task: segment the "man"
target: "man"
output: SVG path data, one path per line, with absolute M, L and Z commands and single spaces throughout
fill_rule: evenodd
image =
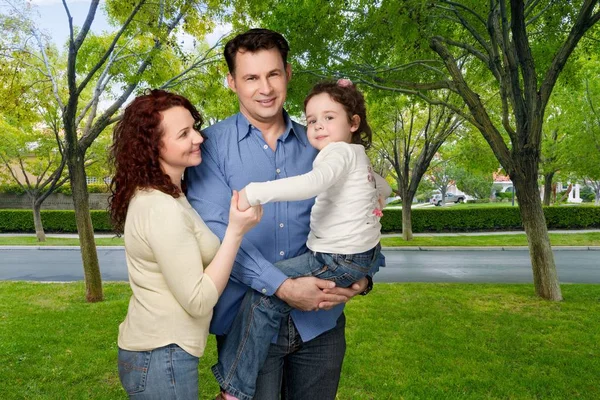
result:
M 335 399 L 345 350 L 343 303 L 357 294 L 368 291 L 372 285 L 370 279 L 362 279 L 349 288 L 335 288 L 332 282 L 310 277 L 290 279 L 272 265 L 277 261 L 297 256 L 307 251 L 305 244 L 309 230 L 310 211 L 314 200 L 296 202 L 283 202 L 266 205 L 261 223 L 247 234 L 238 255 L 230 281 L 215 309 L 210 331 L 218 337 L 227 333 L 248 287 L 269 296 L 276 295 L 294 308 L 288 321 L 282 324 L 279 335 L 271 345 L 268 357 L 258 378 L 255 399 L 268 400 L 282 398 L 299 399 Z M 316 151 L 308 142 L 304 127 L 292 121 L 283 108 L 292 71 L 287 61 L 288 44 L 281 34 L 265 29 L 253 29 L 237 36 L 226 44 L 225 55 L 229 70 L 228 84 L 238 97 L 241 112 L 205 130 L 206 138 L 203 149 L 203 164 L 188 171 L 188 199 L 214 233 L 222 237 L 227 223 L 227 212 L 232 190 L 240 190 L 250 183 L 277 179 L 302 174 L 311 170 Z

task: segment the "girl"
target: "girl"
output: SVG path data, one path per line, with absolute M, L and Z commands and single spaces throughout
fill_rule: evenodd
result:
M 219 248 L 219 239 L 211 232 L 183 196 L 182 176 L 186 168 L 200 164 L 202 136 L 199 131 L 201 116 L 186 98 L 161 90 L 154 90 L 138 97 L 126 108 L 122 120 L 115 126 L 111 151 L 115 174 L 111 184 L 110 212 L 116 231 L 124 234 L 126 258 L 132 294 L 126 318 L 119 328 L 118 347 L 118 363 L 120 380 L 129 396 L 141 399 L 198 399 L 198 361 L 205 348 L 212 311 L 228 280 L 234 260 L 244 234 L 260 221 L 262 210 L 260 206 L 241 211 L 236 208 L 238 194 L 234 191 L 230 209 L 230 224 Z
M 380 250 L 379 240 L 381 226 L 379 220 L 384 199 L 392 192 L 383 178 L 374 173 L 365 151 L 370 146 L 372 133 L 367 121 L 364 97 L 348 79 L 335 82 L 318 83 L 311 91 L 304 102 L 309 143 L 319 151 L 313 165 L 313 170 L 307 174 L 263 183 L 251 183 L 241 190 L 238 207 L 241 211 L 255 205 L 276 201 L 304 200 L 317 196 L 311 212 L 311 228 L 307 243 L 310 252 L 300 256 L 274 264 L 290 277 L 309 276 L 332 280 L 339 286 L 346 287 L 366 276 L 373 287 L 369 272 L 378 261 Z M 287 304 L 274 296 L 268 298 L 252 290 L 247 293 L 231 330 L 220 344 L 219 360 L 212 370 L 222 389 L 221 398 L 251 400 L 254 394 L 256 379 L 266 357 L 271 340 L 277 333 L 282 320 L 292 310 Z

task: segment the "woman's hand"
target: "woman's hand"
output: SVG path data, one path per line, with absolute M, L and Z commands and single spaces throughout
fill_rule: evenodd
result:
M 239 236 L 242 236 L 246 233 L 258 223 L 262 217 L 263 213 L 263 209 L 261 205 L 251 207 L 243 211 L 238 210 L 239 193 L 234 190 L 231 200 L 228 229 L 230 229 Z

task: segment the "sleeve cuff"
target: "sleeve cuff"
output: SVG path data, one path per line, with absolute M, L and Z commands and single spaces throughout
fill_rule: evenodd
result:
M 288 276 L 278 269 L 271 264 L 263 266 L 262 273 L 254 280 L 252 288 L 257 291 L 265 295 L 270 296 L 274 295 L 274 294 L 283 282 L 289 278 Z
M 256 197 L 254 188 L 256 187 L 255 183 L 249 183 L 245 188 L 246 196 L 250 205 L 255 206 L 260 204 L 260 200 Z

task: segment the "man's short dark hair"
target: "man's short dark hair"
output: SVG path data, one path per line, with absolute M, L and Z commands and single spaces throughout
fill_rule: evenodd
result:
M 287 64 L 287 56 L 289 49 L 288 41 L 279 33 L 271 30 L 259 28 L 255 28 L 243 33 L 239 34 L 235 37 L 226 43 L 224 50 L 224 54 L 228 67 L 229 71 L 233 76 L 235 69 L 235 56 L 240 51 L 247 51 L 254 53 L 263 50 L 269 50 L 273 48 L 277 49 L 281 55 L 285 67 Z

